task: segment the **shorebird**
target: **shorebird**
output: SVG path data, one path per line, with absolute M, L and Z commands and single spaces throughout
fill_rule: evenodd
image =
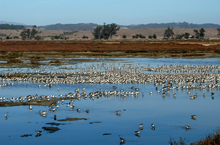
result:
M 140 126 L 138 127 L 143 127 L 143 123 L 142 123 L 138 125 Z
M 139 134 L 140 132 L 140 130 L 135 131 L 136 134 Z
M 185 128 L 188 129 L 191 127 L 187 125 L 186 126 L 185 124 Z
M 120 138 L 121 142 L 119 143 L 124 143 L 125 141 L 126 140 L 121 137 Z
M 29 109 L 32 110 L 32 105 L 29 105 Z
M 39 111 L 41 115 L 45 115 L 47 112 L 48 111 Z
M 196 117 L 195 119 L 196 115 L 191 115 L 191 119 L 196 120 Z
M 120 113 L 121 111 L 122 110 L 117 110 L 116 113 Z
M 39 134 L 43 131 L 36 130 L 34 131 Z
M 195 115 L 191 115 L 192 118 L 195 118 L 197 116 Z

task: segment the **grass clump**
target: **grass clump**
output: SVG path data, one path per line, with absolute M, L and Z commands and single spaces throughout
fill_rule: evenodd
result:
M 191 143 L 190 145 L 220 145 L 220 131 L 218 131 L 218 132 L 213 134 L 209 134 L 205 139 L 202 139 L 199 141 Z

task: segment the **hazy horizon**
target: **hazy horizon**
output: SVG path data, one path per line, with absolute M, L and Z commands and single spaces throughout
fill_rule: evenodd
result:
M 97 0 L 82 0 L 84 1 L 65 0 L 61 1 L 57 0 L 41 0 L 37 1 L 29 0 L 12 0 L 10 1 L 2 1 L 1 4 L 3 6 L 0 10 L 1 15 L 0 17 L 0 21 L 12 22 L 21 23 L 27 25 L 33 25 L 42 26 L 60 23 L 63 24 L 91 23 L 99 24 L 108 23 L 115 23 L 119 25 L 135 25 L 140 24 L 159 23 L 186 22 L 196 24 L 203 24 L 207 23 L 220 24 L 220 20 L 215 17 L 220 11 L 218 7 L 220 5 L 220 1 L 216 0 L 207 1 L 205 0 L 187 0 L 183 1 L 167 0 L 157 0 L 153 1 L 147 0 L 139 0 L 135 1 L 131 0 L 107 0 L 103 1 Z

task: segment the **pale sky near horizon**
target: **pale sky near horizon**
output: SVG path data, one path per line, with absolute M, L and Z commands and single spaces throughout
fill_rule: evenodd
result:
M 194 23 L 198 24 L 209 23 L 220 24 L 219 16 L 220 12 L 219 5 L 220 7 L 220 0 L 0 0 L 0 21 L 14 22 L 21 23 L 28 25 L 34 25 L 41 26 L 59 23 L 66 24 L 86 23 L 90 23 L 103 24 L 104 22 L 108 24 L 111 23 L 115 23 L 119 25 L 144 24 L 155 23 L 183 22 Z

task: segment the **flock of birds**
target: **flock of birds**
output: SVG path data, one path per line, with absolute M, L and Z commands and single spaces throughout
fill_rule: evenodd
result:
M 94 65 L 85 65 L 84 67 L 75 65 L 75 68 L 71 66 L 69 68 L 65 67 L 59 67 L 57 71 L 53 66 L 42 66 L 41 68 L 29 69 L 25 70 L 19 69 L 15 70 L 11 69 L 1 71 L 0 76 L 0 88 L 3 87 L 12 86 L 17 82 L 24 82 L 39 83 L 38 87 L 53 87 L 53 84 L 87 84 L 85 83 L 100 84 L 154 84 L 156 91 L 163 96 L 161 97 L 169 96 L 169 91 L 180 90 L 186 90 L 191 99 L 196 99 L 199 94 L 191 95 L 190 90 L 198 89 L 201 90 L 220 90 L 220 66 L 216 65 L 164 65 L 155 67 L 145 66 L 140 66 L 136 63 L 134 67 L 130 65 L 116 66 L 113 64 L 108 65 L 105 63 Z M 132 90 L 126 91 L 122 88 L 119 92 L 114 85 L 112 90 L 101 90 L 87 93 L 83 87 L 81 93 L 78 88 L 71 92 L 65 95 L 61 94 L 59 96 L 55 95 L 31 95 L 16 97 L 0 97 L 0 102 L 29 102 L 39 100 L 47 100 L 59 98 L 56 104 L 50 104 L 49 109 L 55 112 L 60 106 L 59 102 L 64 106 L 64 99 L 73 100 L 66 105 L 70 108 L 75 108 L 74 100 L 79 100 L 82 98 L 86 100 L 88 98 L 92 100 L 100 97 L 119 96 L 125 98 L 129 96 L 133 96 L 138 97 L 140 93 L 139 88 L 131 87 Z M 136 136 L 140 136 L 140 133 L 143 128 L 143 124 L 139 124 L 139 129 L 135 133 Z M 47 111 L 40 111 L 40 116 L 46 117 Z M 121 143 L 125 143 L 125 139 L 120 136 Z M 151 124 L 152 130 L 155 130 L 155 123 Z M 120 115 L 121 110 L 117 110 L 115 115 Z M 197 115 L 192 115 L 191 119 L 195 120 Z M 178 94 L 174 93 L 172 97 L 176 98 Z M 8 113 L 5 113 L 5 119 L 8 119 Z M 214 92 L 211 92 L 212 99 L 214 99 Z M 186 131 L 191 126 L 185 125 Z M 37 135 L 42 131 L 36 130 Z M 22 77 L 15 77 L 18 73 Z M 29 105 L 29 109 L 32 110 L 32 105 Z M 150 91 L 148 95 L 152 95 L 152 91 Z M 76 112 L 80 112 L 80 108 L 78 108 Z M 89 109 L 87 109 L 85 113 L 89 113 Z M 207 96 L 204 92 L 203 97 Z M 54 115 L 54 120 L 56 119 L 56 115 Z M 143 91 L 141 96 L 144 96 Z

